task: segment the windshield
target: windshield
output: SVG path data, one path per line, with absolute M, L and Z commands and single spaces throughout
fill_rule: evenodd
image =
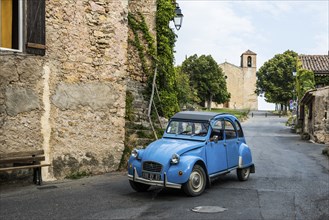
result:
M 196 136 L 206 136 L 208 132 L 209 127 L 209 123 L 207 122 L 200 122 L 186 121 L 182 121 L 172 120 L 168 126 L 167 129 L 166 133 L 169 134 L 183 135 Z

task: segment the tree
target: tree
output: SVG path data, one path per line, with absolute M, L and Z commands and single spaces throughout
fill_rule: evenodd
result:
M 301 61 L 298 60 L 297 72 L 296 79 L 296 91 L 299 102 L 303 96 L 308 90 L 316 88 L 315 87 L 315 81 L 314 74 L 313 72 L 308 70 L 302 69 L 302 66 Z
M 211 103 L 215 102 L 219 104 L 228 101 L 230 97 L 230 95 L 227 90 L 226 81 L 222 69 L 218 66 L 217 62 L 213 59 L 211 55 L 207 56 L 203 55 L 199 57 L 195 54 L 196 55 L 191 56 L 184 61 L 182 65 L 182 71 L 190 76 L 190 81 L 191 87 L 195 89 L 201 101 L 206 102 L 209 110 L 211 107 Z
M 295 86 L 293 72 L 296 68 L 296 65 L 298 54 L 293 51 L 288 50 L 282 54 L 277 54 L 271 59 L 264 63 L 257 73 L 256 92 L 258 95 L 265 92 L 265 97 L 267 102 L 277 103 L 288 106 L 289 101 L 293 98 Z
M 200 99 L 198 97 L 197 92 L 194 88 L 190 86 L 190 79 L 188 74 L 183 72 L 182 73 L 181 66 L 177 66 L 176 68 L 175 66 L 176 76 L 176 85 L 177 97 L 180 108 L 182 108 L 185 106 L 192 105 L 195 103 L 199 103 L 200 101 Z

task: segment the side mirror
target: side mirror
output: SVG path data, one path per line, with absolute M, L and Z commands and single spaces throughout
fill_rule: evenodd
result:
M 216 143 L 218 142 L 219 138 L 217 135 L 214 135 L 214 136 L 210 138 L 211 143 L 212 141 Z

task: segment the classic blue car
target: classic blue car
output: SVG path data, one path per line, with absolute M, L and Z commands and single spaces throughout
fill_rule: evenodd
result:
M 152 185 L 161 187 L 183 189 L 186 194 L 190 196 L 198 196 L 204 191 L 206 186 L 210 186 L 211 180 L 219 175 L 226 174 L 233 170 L 237 170 L 237 176 L 240 181 L 244 181 L 248 179 L 250 174 L 255 172 L 255 167 L 252 161 L 251 151 L 246 142 L 240 123 L 236 117 L 227 113 L 222 114 L 207 112 L 184 111 L 175 114 L 170 120 L 162 138 L 153 142 L 144 149 L 134 149 L 128 162 L 128 176 L 131 187 L 138 192 L 147 191 Z

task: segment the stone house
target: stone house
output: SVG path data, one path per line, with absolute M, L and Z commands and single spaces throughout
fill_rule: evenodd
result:
M 303 97 L 300 102 L 301 103 L 300 110 L 300 120 L 302 120 L 302 133 L 305 134 L 305 133 L 309 135 L 311 140 L 320 143 L 325 143 L 329 144 L 329 86 L 323 87 L 308 91 Z
M 321 84 L 317 83 L 316 86 L 317 88 L 313 90 L 307 91 L 300 101 L 299 114 L 299 121 L 302 121 L 302 134 L 308 134 L 312 140 L 316 142 L 323 143 L 329 143 L 329 86 L 325 84 Z M 315 78 L 326 78 L 326 80 L 321 80 L 324 82 L 329 82 L 329 55 L 302 55 L 298 57 L 302 63 L 302 68 L 308 70 L 313 71 Z
M 301 55 L 297 58 L 301 61 L 303 70 L 304 69 L 309 70 L 313 72 L 316 83 L 316 87 L 318 88 L 320 87 L 329 86 L 329 55 Z M 317 79 L 325 79 L 327 80 L 322 80 L 322 82 L 317 83 L 319 81 L 321 81 Z
M 134 94 L 138 94 L 138 89 L 142 86 L 143 82 L 138 75 L 140 66 L 138 62 L 134 51 L 127 41 L 131 34 L 128 25 L 128 13 L 140 12 L 144 14 L 151 30 L 154 30 L 156 6 L 156 0 L 51 0 L 40 0 L 36 1 L 22 0 L 0 0 L 1 15 L 0 62 L 0 153 L 45 149 L 46 163 L 51 163 L 50 167 L 43 168 L 43 178 L 46 180 L 62 178 L 77 172 L 101 173 L 116 170 L 120 162 L 124 148 L 125 132 L 125 104 L 127 88 L 133 88 Z
M 231 96 L 230 101 L 221 105 L 215 105 L 215 107 L 221 107 L 235 109 L 243 109 L 258 110 L 258 103 L 257 94 L 255 93 L 256 87 L 256 61 L 257 54 L 249 50 L 241 54 L 241 62 L 240 66 L 237 66 L 228 62 L 225 62 L 219 65 L 222 69 L 226 77 L 227 89 Z

